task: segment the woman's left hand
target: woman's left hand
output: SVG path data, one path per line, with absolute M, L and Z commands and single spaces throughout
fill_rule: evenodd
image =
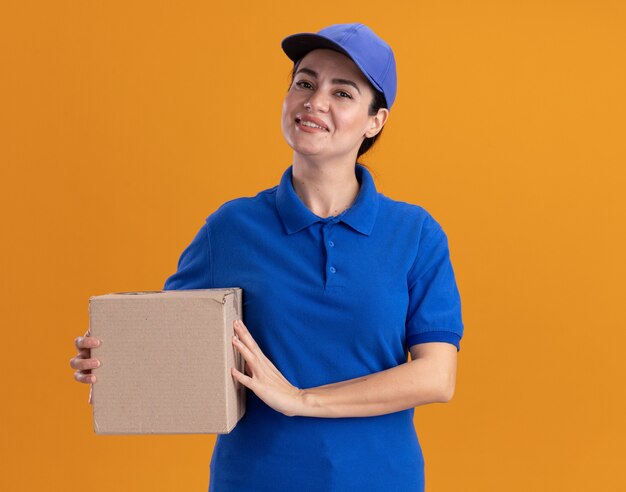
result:
M 236 380 L 251 390 L 268 405 L 277 411 L 289 416 L 296 416 L 302 403 L 302 398 L 304 391 L 290 384 L 287 380 L 263 353 L 241 320 L 236 320 L 234 323 L 235 335 L 232 343 L 245 359 L 245 374 L 233 367 L 232 374 Z

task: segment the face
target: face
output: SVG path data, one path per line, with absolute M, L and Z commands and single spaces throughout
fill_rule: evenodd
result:
M 297 154 L 330 158 L 348 157 L 356 160 L 357 152 L 364 138 L 373 136 L 380 131 L 388 113 L 386 109 L 381 109 L 378 115 L 370 116 L 368 111 L 374 95 L 367 80 L 353 61 L 343 54 L 328 49 L 316 49 L 307 54 L 300 63 L 291 86 L 284 100 L 282 112 L 282 130 L 287 142 Z

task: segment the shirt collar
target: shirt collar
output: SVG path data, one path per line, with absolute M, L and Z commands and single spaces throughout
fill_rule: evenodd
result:
M 364 166 L 355 163 L 355 174 L 360 184 L 359 192 L 352 206 L 334 218 L 321 218 L 308 209 L 297 195 L 293 187 L 292 179 L 293 165 L 289 166 L 283 174 L 276 193 L 276 206 L 288 234 L 293 234 L 317 222 L 336 221 L 342 221 L 357 231 L 365 235 L 370 235 L 376 219 L 379 203 L 379 197 L 372 176 Z

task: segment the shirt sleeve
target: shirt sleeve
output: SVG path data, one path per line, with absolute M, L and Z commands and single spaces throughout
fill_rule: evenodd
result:
M 211 288 L 212 282 L 210 242 L 208 231 L 208 224 L 206 220 L 192 241 L 181 254 L 178 263 L 177 271 L 166 280 L 163 290 L 176 290 L 199 289 Z
M 446 342 L 455 345 L 458 353 L 464 328 L 462 320 L 461 301 L 450 258 L 447 236 L 438 223 L 430 215 L 425 221 L 421 232 L 417 255 L 408 275 L 409 301 L 406 324 L 407 346 L 429 342 Z

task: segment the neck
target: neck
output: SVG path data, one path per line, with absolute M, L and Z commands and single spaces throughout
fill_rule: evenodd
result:
M 306 206 L 316 215 L 323 218 L 338 215 L 350 207 L 358 195 L 360 185 L 356 177 L 354 160 L 328 161 L 322 162 L 303 158 L 294 154 L 292 169 L 292 182 L 295 192 Z

